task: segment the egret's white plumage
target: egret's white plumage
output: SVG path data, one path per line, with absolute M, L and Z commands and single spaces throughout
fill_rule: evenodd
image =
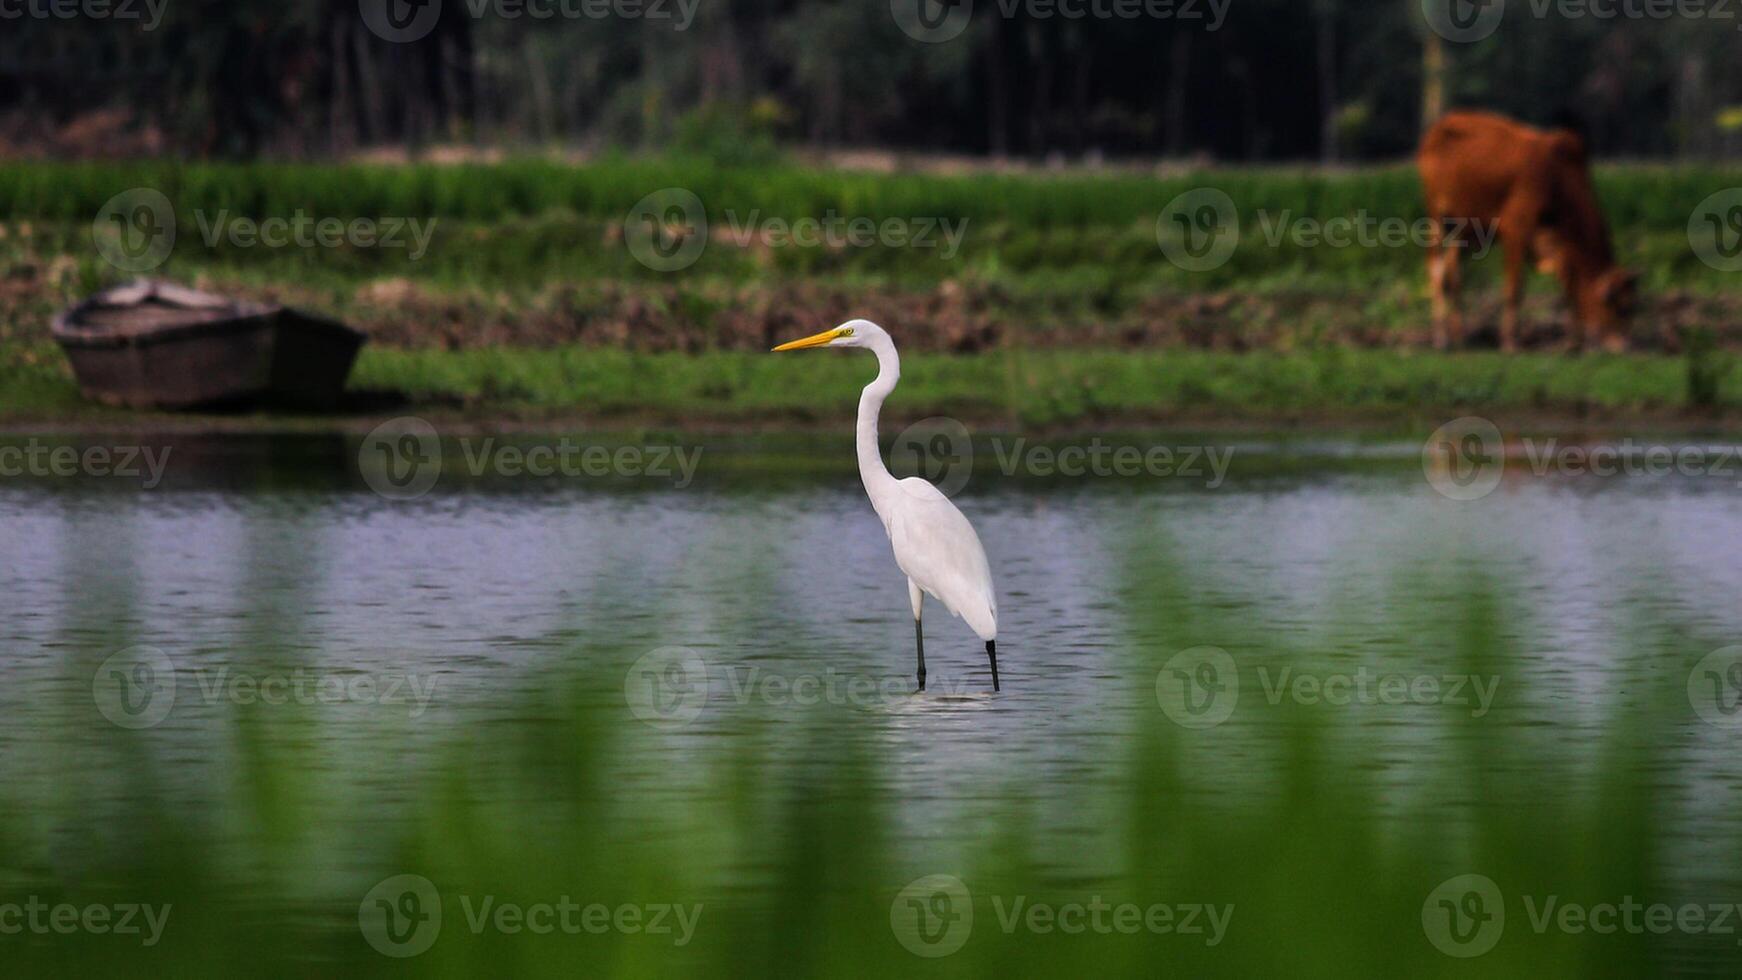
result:
M 896 479 L 885 466 L 878 444 L 878 418 L 882 404 L 895 387 L 900 377 L 899 357 L 888 333 L 869 320 L 857 319 L 825 332 L 776 347 L 777 351 L 821 347 L 862 347 L 872 350 L 879 362 L 879 375 L 862 390 L 857 419 L 857 451 L 859 470 L 867 493 L 888 534 L 898 566 L 907 575 L 919 649 L 919 677 L 922 688 L 925 676 L 922 635 L 919 628 L 924 594 L 941 601 L 951 613 L 963 619 L 987 645 L 996 687 L 997 673 L 994 643 L 997 633 L 997 609 L 991 573 L 983 546 L 968 519 L 936 486 L 921 478 Z
M 997 639 L 996 604 L 988 561 L 976 532 L 961 511 L 933 484 L 916 477 L 896 481 L 889 507 L 877 507 L 889 534 L 897 564 L 918 587 L 944 604 L 949 611 L 965 621 L 983 641 Z

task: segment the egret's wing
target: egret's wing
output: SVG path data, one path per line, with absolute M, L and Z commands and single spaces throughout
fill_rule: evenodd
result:
M 991 639 L 996 635 L 996 603 L 991 574 L 983 546 L 970 522 L 942 492 L 924 479 L 910 478 L 897 481 L 897 492 L 890 503 L 887 526 L 898 566 L 926 592 L 941 601 L 954 614 L 961 617 L 984 638 Z

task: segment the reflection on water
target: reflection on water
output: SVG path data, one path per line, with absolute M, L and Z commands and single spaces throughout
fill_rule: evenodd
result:
M 932 603 L 926 629 L 931 691 L 914 694 L 912 634 L 904 583 L 852 471 L 798 472 L 746 453 L 724 454 L 738 474 L 677 489 L 598 480 L 476 480 L 401 502 L 374 495 L 349 467 L 356 441 L 231 439 L 191 449 L 155 491 L 82 480 L 0 481 L 1 570 L 0 775 L 32 812 L 14 827 L 22 867 L 100 867 L 127 846 L 126 816 L 145 797 L 170 801 L 208 847 L 247 856 L 274 840 L 295 851 L 285 885 L 317 893 L 368 874 L 453 745 L 518 741 L 543 730 L 553 685 L 586 706 L 603 729 L 633 733 L 636 750 L 614 755 L 600 784 L 655 811 L 730 805 L 735 790 L 714 766 L 724 752 L 769 760 L 761 776 L 802 794 L 818 760 L 871 748 L 899 847 L 930 858 L 974 849 L 987 819 L 1020 804 L 1061 848 L 1035 860 L 1076 882 L 1114 881 L 1124 864 L 1119 799 L 1131 777 L 1137 732 L 1165 718 L 1186 762 L 1183 805 L 1232 809 L 1275 801 L 1303 718 L 1332 746 L 1329 758 L 1371 784 L 1399 835 L 1427 813 L 1452 836 L 1482 808 L 1531 807 L 1537 793 L 1584 794 L 1615 764 L 1614 712 L 1691 669 L 1682 651 L 1742 642 L 1742 502 L 1730 481 L 1675 477 L 1517 480 L 1478 502 L 1455 503 L 1432 491 L 1413 455 L 1319 446 L 1307 460 L 1245 449 L 1218 490 L 1148 479 L 1019 480 L 977 474 L 958 498 L 984 539 L 999 586 L 1002 692 L 996 695 L 972 632 Z M 1683 723 L 1650 754 L 1675 892 L 1739 897 L 1736 730 L 1706 723 L 1682 705 Z M 93 676 L 144 666 L 172 676 L 173 710 L 139 733 L 114 723 L 93 693 Z M 1238 697 L 1219 724 L 1162 709 L 1183 682 L 1202 708 L 1228 672 L 1202 674 L 1200 646 L 1225 653 Z M 775 842 L 711 871 L 716 889 L 746 888 L 779 866 Z M 573 788 L 479 774 L 498 803 L 537 805 Z M 1481 798 L 1445 778 L 1446 764 L 1499 745 L 1482 763 L 1498 776 Z M 1466 635 L 1479 626 L 1516 657 L 1473 659 Z M 1493 587 L 1491 617 L 1473 612 L 1469 582 Z M 818 714 L 846 719 L 853 739 L 813 723 Z M 1640 635 L 1639 623 L 1674 623 L 1676 637 Z M 273 779 L 238 787 L 239 774 L 265 769 Z M 643 830 L 650 842 L 670 830 L 655 817 Z M 107 842 L 64 836 L 104 826 Z

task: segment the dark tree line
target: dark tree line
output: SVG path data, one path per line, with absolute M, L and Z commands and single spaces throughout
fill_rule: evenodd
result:
M 357 0 L 165 0 L 163 21 L 147 32 L 135 20 L 28 18 L 0 21 L 0 137 L 10 152 L 57 154 L 151 152 L 210 157 L 309 156 L 435 144 L 657 148 L 691 135 L 727 141 L 759 135 L 806 147 L 871 147 L 1039 158 L 1055 155 L 1211 157 L 1226 160 L 1356 160 L 1397 156 L 1412 147 L 1424 115 L 1450 105 L 1492 106 L 1538 122 L 1576 120 L 1605 155 L 1718 157 L 1742 143 L 1742 79 L 1736 23 L 1720 20 L 1635 20 L 1535 15 L 1533 4 L 1513 4 L 1494 36 L 1468 44 L 1440 41 L 1424 27 L 1420 0 L 1228 0 L 1224 21 L 1212 30 L 1206 0 L 1191 6 L 1201 18 L 1043 18 L 1044 5 L 980 0 L 964 33 L 944 43 L 924 44 L 901 32 L 886 0 L 695 0 L 693 23 L 682 24 L 679 0 L 661 0 L 666 17 L 504 17 L 518 0 L 445 0 L 431 30 L 407 44 L 388 41 L 366 27 Z

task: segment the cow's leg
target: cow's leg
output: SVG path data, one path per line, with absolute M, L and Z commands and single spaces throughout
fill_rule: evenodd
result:
M 1433 239 L 1428 246 L 1428 270 L 1433 322 L 1433 343 L 1436 349 L 1443 350 L 1461 343 L 1463 327 L 1458 291 L 1460 287 L 1459 272 L 1459 241 L 1445 235 L 1443 221 L 1436 218 L 1433 223 Z
M 1449 312 L 1449 323 L 1450 343 L 1454 348 L 1463 346 L 1464 320 L 1461 305 L 1461 262 L 1463 247 L 1462 240 L 1454 238 L 1444 242 L 1442 273 Z
M 1589 338 L 1580 314 L 1568 250 L 1559 234 L 1551 229 L 1539 229 L 1533 237 L 1531 250 L 1535 271 L 1555 276 L 1562 284 L 1567 312 L 1566 346 L 1575 352 L 1589 345 Z
M 1447 337 L 1446 328 L 1448 313 L 1445 278 L 1445 247 L 1443 241 L 1437 239 L 1428 245 L 1427 262 L 1429 289 L 1432 311 L 1432 342 L 1436 350 L 1447 349 Z
M 1505 352 L 1516 352 L 1518 345 L 1520 307 L 1525 283 L 1525 272 L 1540 225 L 1540 206 L 1531 202 L 1546 200 L 1548 196 L 1529 188 L 1518 188 L 1499 216 L 1498 229 L 1503 252 L 1504 270 L 1504 298 L 1500 329 L 1500 349 Z
M 1522 295 L 1528 235 L 1520 236 L 1514 235 L 1506 242 L 1504 250 L 1504 298 L 1499 334 L 1500 349 L 1505 352 L 1516 352 L 1517 346 L 1519 311 Z
M 1587 352 L 1593 349 L 1594 331 L 1585 321 L 1578 302 L 1577 291 L 1570 275 L 1564 275 L 1564 289 L 1568 320 L 1568 345 L 1573 351 Z

